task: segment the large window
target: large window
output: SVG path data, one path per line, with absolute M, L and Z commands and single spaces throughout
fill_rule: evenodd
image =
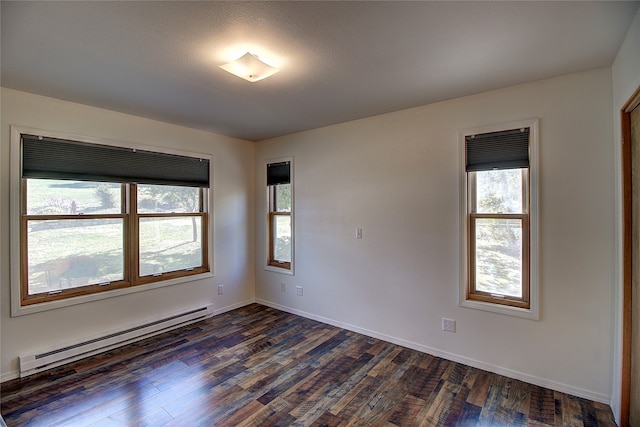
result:
M 267 266 L 292 272 L 293 252 L 293 231 L 292 210 L 293 202 L 291 176 L 291 160 L 267 164 L 268 216 L 268 245 Z
M 462 304 L 478 308 L 496 306 L 523 311 L 530 317 L 537 317 L 537 283 L 535 276 L 536 255 L 535 247 L 535 219 L 537 194 L 537 186 L 532 184 L 535 163 L 531 154 L 536 134 L 534 123 L 528 123 L 517 127 L 479 133 L 467 133 L 463 135 L 465 159 L 464 164 L 465 188 L 464 213 L 464 283 L 461 300 Z
M 21 168 L 20 183 L 20 305 L 25 306 L 209 272 L 207 202 L 209 182 L 209 161 L 205 159 L 25 134 L 20 134 Z

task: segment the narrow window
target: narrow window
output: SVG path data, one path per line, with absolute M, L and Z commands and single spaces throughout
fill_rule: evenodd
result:
M 528 260 L 529 220 L 527 197 L 528 193 L 528 168 L 469 172 L 468 176 L 471 202 L 469 216 L 469 298 L 496 303 L 528 308 L 529 299 Z
M 206 201 L 209 184 L 209 161 L 197 158 L 112 146 L 23 134 L 21 138 L 20 245 L 20 304 L 24 306 L 196 274 L 209 271 L 208 252 L 208 218 Z
M 532 194 L 537 199 L 531 180 L 533 163 L 530 153 L 532 146 L 533 128 L 529 125 L 520 127 L 483 133 L 464 133 L 465 173 L 464 223 L 465 235 L 463 306 L 475 302 L 527 310 L 531 310 L 533 296 L 537 305 L 537 284 L 532 278 L 532 238 L 535 244 L 535 236 L 532 232 Z
M 285 270 L 292 271 L 293 253 L 293 220 L 292 216 L 293 198 L 291 175 L 291 161 L 280 162 L 267 164 L 268 213 L 268 250 L 267 265 Z

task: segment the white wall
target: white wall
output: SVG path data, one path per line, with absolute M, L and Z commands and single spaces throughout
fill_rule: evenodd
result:
M 616 264 L 614 245 L 615 215 L 615 191 L 610 68 L 606 68 L 522 85 L 264 141 L 256 146 L 256 298 L 261 302 L 483 368 L 607 403 L 612 393 L 611 383 L 614 280 Z M 459 208 L 458 129 L 502 123 L 540 117 L 540 321 L 534 321 L 459 307 L 457 303 L 459 242 Z M 295 277 L 264 271 L 266 202 L 264 160 L 294 155 L 295 179 Z M 441 317 L 457 319 L 457 334 L 441 332 Z M 363 240 L 355 240 L 355 227 L 363 227 Z M 304 286 L 304 296 L 295 296 L 295 286 Z M 286 283 L 286 292 L 280 292 L 280 283 Z
M 610 69 L 601 69 L 518 86 L 292 135 L 258 144 L 3 88 L 0 157 L 0 193 L 1 367 L 2 380 L 17 374 L 17 356 L 57 344 L 87 337 L 210 301 L 219 309 L 243 305 L 256 297 L 263 302 L 449 358 L 608 403 L 612 395 L 611 376 L 615 297 L 614 281 L 618 264 L 615 249 L 615 152 L 612 148 L 612 93 Z M 15 318 L 9 317 L 9 126 L 13 124 L 212 154 L 214 171 L 214 278 Z M 458 262 L 458 164 L 457 129 L 540 117 L 540 244 L 541 320 L 533 321 L 462 308 L 457 306 Z M 296 219 L 296 276 L 289 276 L 263 270 L 266 205 L 263 174 L 264 160 L 294 155 Z M 458 330 L 454 335 L 440 331 L 440 317 L 456 318 Z M 354 240 L 355 227 L 364 228 L 364 240 Z M 295 285 L 304 286 L 304 297 L 293 296 Z M 216 296 L 216 285 L 225 284 L 225 295 Z M 573 154 L 580 153 L 580 163 L 572 162 Z M 287 283 L 287 292 L 280 292 L 280 283 Z
M 618 421 L 620 416 L 622 341 L 622 258 L 622 214 L 620 210 L 622 203 L 621 176 L 621 150 L 620 146 L 621 132 L 620 111 L 640 86 L 640 9 L 634 19 L 612 66 L 613 106 L 614 136 L 612 149 L 615 156 L 616 169 L 615 173 L 616 183 L 616 207 L 618 211 L 616 215 L 617 222 L 616 231 L 617 242 L 616 247 L 617 253 L 615 305 L 614 314 L 615 330 L 614 334 L 615 338 L 613 366 L 612 374 L 613 378 L 613 390 L 611 404 L 612 409 Z
M 243 305 L 254 300 L 254 220 L 255 144 L 250 142 L 49 98 L 2 88 L 1 97 L 0 195 L 1 243 L 0 260 L 1 338 L 1 373 L 3 381 L 17 374 L 17 357 L 38 350 L 88 337 L 205 304 L 212 303 L 217 310 Z M 191 282 L 14 318 L 10 318 L 9 237 L 9 144 L 10 124 L 134 143 L 210 154 L 213 158 L 214 238 L 214 278 Z M 217 295 L 217 284 L 225 284 L 225 295 Z

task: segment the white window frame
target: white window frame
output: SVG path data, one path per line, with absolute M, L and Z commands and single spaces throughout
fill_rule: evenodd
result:
M 264 269 L 268 271 L 289 275 L 295 275 L 295 200 L 295 193 L 294 158 L 292 156 L 265 160 L 264 165 L 263 174 L 266 199 L 265 234 L 265 246 Z M 290 215 L 291 221 L 291 259 L 290 268 L 282 268 L 269 264 L 271 232 L 269 228 L 270 204 L 270 188 L 266 185 L 267 165 L 282 162 L 290 162 L 291 207 L 291 211 Z
M 213 199 L 212 195 L 213 181 L 213 161 L 210 155 L 179 150 L 175 150 L 145 145 L 79 135 L 63 132 L 11 125 L 10 130 L 10 188 L 10 250 L 11 318 L 75 305 L 150 290 L 214 277 L 213 248 L 214 235 L 213 230 Z M 208 228 L 209 232 L 208 241 L 209 272 L 117 289 L 29 305 L 21 305 L 20 271 L 21 259 L 20 243 L 21 161 L 21 134 L 31 134 L 54 138 L 121 147 L 178 155 L 203 158 L 209 159 L 211 166 L 209 171 L 211 186 L 208 197 L 203 200 L 208 209 Z
M 463 307 L 530 319 L 539 320 L 539 290 L 538 221 L 539 217 L 538 180 L 539 173 L 538 158 L 539 119 L 529 119 L 502 124 L 459 130 L 458 134 L 459 178 L 459 227 L 460 231 L 459 252 L 459 277 L 458 300 L 459 305 Z M 530 129 L 529 152 L 529 246 L 529 279 L 530 301 L 529 308 L 521 308 L 488 302 L 473 300 L 467 298 L 469 258 L 468 238 L 469 230 L 467 218 L 468 208 L 468 184 L 466 168 L 466 136 L 528 127 Z

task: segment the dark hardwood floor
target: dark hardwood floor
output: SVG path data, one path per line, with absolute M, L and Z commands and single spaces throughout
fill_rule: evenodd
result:
M 254 304 L 204 321 L 25 379 L 6 382 L 1 387 L 1 411 L 8 426 L 181 426 L 309 425 L 317 426 L 614 426 L 613 416 L 608 406 L 518 381 L 263 306 Z

